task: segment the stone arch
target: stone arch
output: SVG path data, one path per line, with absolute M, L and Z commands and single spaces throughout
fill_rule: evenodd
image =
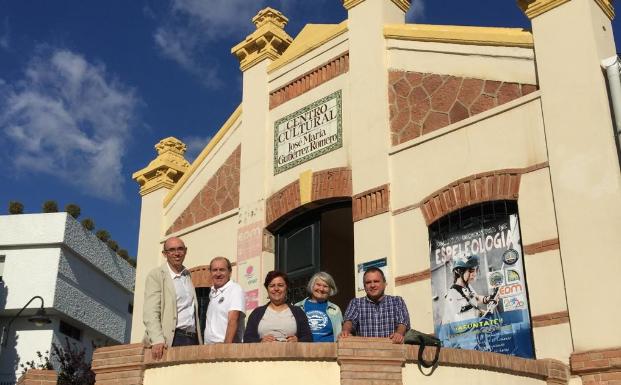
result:
M 266 227 L 271 229 L 291 215 L 298 213 L 308 207 L 315 207 L 318 202 L 323 202 L 332 200 L 351 199 L 352 193 L 352 174 L 350 169 L 346 167 L 322 170 L 311 174 L 310 182 L 299 179 L 287 185 L 269 197 L 266 203 Z M 302 188 L 306 184 L 310 184 L 310 192 Z

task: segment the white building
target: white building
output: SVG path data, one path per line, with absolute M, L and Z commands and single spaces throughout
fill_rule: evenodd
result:
M 11 326 L 6 343 L 0 353 L 0 385 L 13 384 L 21 372 L 19 364 L 36 358 L 36 352 L 51 351 L 52 343 L 64 343 L 66 337 L 85 346 L 90 360 L 93 343 L 99 346 L 128 343 L 130 334 L 135 270 L 82 225 L 66 213 L 0 215 L 0 327 L 5 327 L 26 303 L 35 296 L 43 297 L 45 310 L 52 322 L 39 328 L 27 320 L 41 307 L 41 301 L 36 298 Z

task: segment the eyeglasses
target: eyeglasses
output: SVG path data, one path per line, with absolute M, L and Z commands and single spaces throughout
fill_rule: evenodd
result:
M 177 252 L 182 253 L 186 251 L 188 249 L 185 247 L 176 247 L 178 248 L 173 248 L 165 249 L 164 251 L 168 253 L 172 253 Z

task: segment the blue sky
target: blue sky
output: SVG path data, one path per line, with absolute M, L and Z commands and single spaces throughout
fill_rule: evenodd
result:
M 193 159 L 239 103 L 241 96 L 241 75 L 237 61 L 229 50 L 255 28 L 250 21 L 260 8 L 271 6 L 280 10 L 291 20 L 286 30 L 294 37 L 305 23 L 337 23 L 347 18 L 341 0 L 65 0 L 60 1 L 0 0 L 0 148 L 0 173 L 4 181 L 0 194 L 0 212 L 5 213 L 10 199 L 24 202 L 26 212 L 40 212 L 42 203 L 49 199 L 56 200 L 62 208 L 67 203 L 79 203 L 84 217 L 94 218 L 97 228 L 107 229 L 121 246 L 135 257 L 139 224 L 140 200 L 137 184 L 131 180 L 131 174 L 147 165 L 156 155 L 152 145 L 170 135 L 183 139 L 189 147 L 189 160 Z M 513 0 L 415 0 L 408 16 L 408 22 L 529 28 L 529 23 Z M 615 32 L 621 27 L 614 21 Z

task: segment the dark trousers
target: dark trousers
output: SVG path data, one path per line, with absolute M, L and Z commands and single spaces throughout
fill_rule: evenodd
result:
M 179 346 L 198 345 L 198 338 L 196 334 L 192 336 L 177 329 L 175 332 L 172 344 L 173 348 L 175 346 Z

